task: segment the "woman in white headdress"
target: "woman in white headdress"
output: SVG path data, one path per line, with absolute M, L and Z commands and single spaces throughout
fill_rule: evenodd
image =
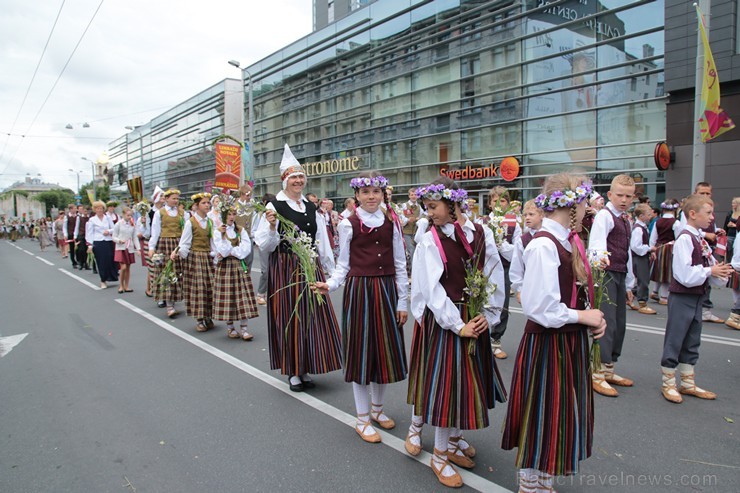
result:
M 306 174 L 286 144 L 280 168 L 283 189 L 267 207 L 265 221 L 261 221 L 255 235 L 255 242 L 261 251 L 270 252 L 268 275 L 268 326 L 271 369 L 280 369 L 282 374 L 288 376 L 291 390 L 298 392 L 315 387 L 309 374 L 327 373 L 341 368 L 340 331 L 330 299 L 325 296 L 322 304 L 313 301 L 311 312 L 309 308 L 310 297 L 318 296 L 308 289 L 305 279 L 300 273 L 301 266 L 298 258 L 292 251 L 289 243 L 280 237 L 281 228 L 277 214 L 294 223 L 300 231 L 307 233 L 314 240 L 318 255 L 316 281 L 325 282 L 323 270 L 331 274 L 335 267 L 333 255 L 324 219 L 317 211 L 316 206 L 305 198 L 302 193 L 306 183 Z

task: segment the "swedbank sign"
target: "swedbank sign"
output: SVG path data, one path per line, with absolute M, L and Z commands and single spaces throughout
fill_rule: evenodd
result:
M 352 157 L 346 157 L 338 159 L 307 163 L 303 166 L 307 176 L 312 176 L 333 174 L 356 171 L 360 169 L 360 165 L 361 157 L 357 156 Z

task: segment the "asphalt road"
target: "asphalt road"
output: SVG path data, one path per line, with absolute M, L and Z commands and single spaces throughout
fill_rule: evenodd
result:
M 353 431 L 354 407 L 351 388 L 338 372 L 316 377 L 317 389 L 301 394 L 291 393 L 284 378 L 269 369 L 264 307 L 250 325 L 255 341 L 228 340 L 223 323 L 208 333 L 198 333 L 184 313 L 172 321 L 144 293 L 144 268 L 133 266 L 132 293 L 118 294 L 115 287 L 100 291 L 97 276 L 76 270 L 53 249 L 41 254 L 37 242 L 22 239 L 13 244 L 0 240 L 0 296 L 3 316 L 0 328 L 0 484 L 0 492 L 96 492 L 387 491 L 442 491 L 428 465 L 433 442 L 432 429 L 423 431 L 425 454 L 417 461 L 403 451 L 403 440 L 410 421 L 405 382 L 390 386 L 386 394 L 386 411 L 398 424 L 378 445 L 364 444 Z M 618 399 L 596 396 L 596 424 L 593 456 L 582 463 L 581 474 L 559 481 L 558 491 L 740 492 L 740 400 L 738 360 L 740 333 L 716 324 L 705 324 L 697 384 L 720 394 L 714 402 L 687 397 L 682 405 L 669 404 L 660 395 L 660 359 L 666 307 L 654 305 L 659 313 L 651 316 L 628 313 L 629 330 L 617 371 L 636 380 L 636 387 L 622 390 Z M 465 435 L 479 449 L 475 469 L 465 473 L 466 490 L 516 491 L 515 453 L 499 448 L 505 408 L 502 404 L 491 412 L 492 427 Z M 525 318 L 512 300 L 512 316 L 503 342 L 509 358 L 498 363 L 507 387 Z M 732 301 L 730 291 L 714 290 L 715 314 L 726 317 Z M 410 347 L 411 323 L 406 324 L 406 343 Z M 335 308 L 341 301 L 341 292 L 333 294 Z

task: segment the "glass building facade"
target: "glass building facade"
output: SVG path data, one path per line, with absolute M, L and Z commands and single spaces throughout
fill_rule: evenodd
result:
M 212 187 L 215 176 L 215 155 L 213 149 L 213 140 L 220 135 L 227 134 L 241 140 L 241 115 L 240 110 L 243 106 L 243 93 L 240 80 L 226 79 L 170 109 L 143 125 L 137 127 L 109 144 L 108 181 L 114 191 L 126 191 L 126 178 L 142 176 L 145 195 L 150 196 L 154 186 L 177 188 L 184 194 L 196 193 Z
M 379 0 L 247 67 L 253 81 L 255 178 L 257 194 L 281 189 L 279 169 L 284 142 L 289 144 L 310 175 L 306 190 L 335 199 L 350 196 L 349 180 L 361 170 L 379 169 L 401 193 L 411 187 L 430 182 L 443 171 L 496 167 L 504 157 L 513 156 L 521 163 L 520 177 L 508 184 L 495 175 L 457 180 L 470 192 L 484 194 L 492 185 L 503 184 L 520 191 L 514 193 L 525 200 L 534 196 L 548 174 L 573 169 L 589 174 L 602 192 L 615 174 L 627 172 L 639 182 L 638 192 L 660 199 L 664 194 L 664 176 L 653 166 L 654 145 L 666 138 L 663 56 L 664 52 L 664 0 L 640 1 L 617 0 L 509 1 L 452 0 L 415 1 Z

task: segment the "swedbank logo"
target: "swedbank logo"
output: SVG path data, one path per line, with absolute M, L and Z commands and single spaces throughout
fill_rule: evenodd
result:
M 519 161 L 513 157 L 508 157 L 503 159 L 497 167 L 493 162 L 489 166 L 481 167 L 473 167 L 468 164 L 465 168 L 457 169 L 451 169 L 444 167 L 440 169 L 440 174 L 449 178 L 455 181 L 464 180 L 474 180 L 488 178 L 496 178 L 500 177 L 506 181 L 512 181 L 518 177 L 520 170 Z

